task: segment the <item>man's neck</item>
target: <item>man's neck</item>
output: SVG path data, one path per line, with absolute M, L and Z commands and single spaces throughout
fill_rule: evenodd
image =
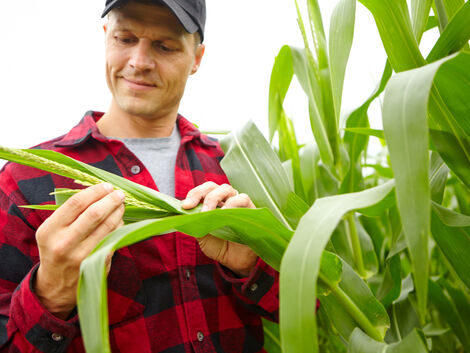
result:
M 125 138 L 152 138 L 167 137 L 171 135 L 177 118 L 177 113 L 170 114 L 170 115 L 152 118 L 129 115 L 121 110 L 112 106 L 109 110 L 97 123 L 98 128 L 103 135 L 108 137 Z

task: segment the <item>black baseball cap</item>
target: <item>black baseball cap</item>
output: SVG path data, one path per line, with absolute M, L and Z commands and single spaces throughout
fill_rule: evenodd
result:
M 204 30 L 206 18 L 206 11 L 205 0 L 154 0 L 155 3 L 164 5 L 173 12 L 176 17 L 188 33 L 192 33 L 199 32 L 202 41 L 204 38 Z M 105 16 L 114 8 L 119 5 L 123 5 L 130 0 L 106 0 L 106 5 L 101 17 Z

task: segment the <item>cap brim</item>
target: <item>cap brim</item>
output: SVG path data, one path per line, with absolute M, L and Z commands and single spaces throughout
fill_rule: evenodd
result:
M 122 0 L 113 0 L 106 6 L 101 16 L 102 18 L 106 16 L 119 2 L 122 2 Z
M 187 32 L 193 34 L 199 30 L 199 26 L 195 22 L 182 7 L 172 0 L 161 0 L 162 3 L 173 12 L 173 13 Z M 114 0 L 107 5 L 101 16 L 101 17 L 105 17 L 118 3 L 123 2 L 123 0 Z
M 179 21 L 188 33 L 194 33 L 198 31 L 199 27 L 188 13 L 178 4 L 175 1 L 171 0 L 161 0 L 161 2 L 165 4 L 175 15 Z

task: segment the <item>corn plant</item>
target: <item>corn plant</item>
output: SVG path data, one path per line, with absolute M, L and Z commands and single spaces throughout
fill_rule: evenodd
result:
M 470 163 L 469 125 L 466 118 L 470 110 L 470 55 L 466 49 L 470 34 L 470 4 L 461 0 L 411 0 L 411 14 L 405 0 L 360 0 L 373 14 L 388 56 L 383 76 L 375 92 L 347 117 L 345 126 L 340 126 L 341 98 L 345 72 L 353 37 L 356 0 L 339 0 L 333 14 L 328 39 L 325 33 L 318 1 L 308 0 L 308 27 L 298 9 L 298 21 L 304 40 L 304 48 L 283 47 L 276 59 L 270 83 L 269 140 L 251 123 L 220 141 L 225 153 L 222 166 L 234 187 L 250 195 L 258 209 L 221 209 L 200 213 L 198 208 L 190 211 L 182 209 L 180 201 L 52 151 L 0 149 L 0 158 L 42 169 L 73 179 L 84 186 L 107 181 L 126 193 L 125 225 L 106 237 L 82 264 L 78 292 L 78 311 L 86 352 L 110 352 L 109 342 L 105 260 L 110 252 L 158 234 L 176 230 L 198 237 L 210 233 L 221 238 L 248 244 L 269 264 L 280 271 L 280 325 L 265 321 L 266 349 L 270 352 L 400 352 L 470 352 Z M 309 100 L 308 116 L 312 127 L 313 141 L 302 145 L 297 142 L 293 124 L 284 111 L 283 102 L 295 74 Z M 368 106 L 383 93 L 383 131 L 369 129 Z M 430 54 L 424 59 L 418 47 L 423 31 L 437 25 L 441 34 Z M 384 140 L 389 152 L 386 164 L 376 163 L 368 153 L 368 142 L 371 137 Z M 76 190 L 56 190 L 56 205 L 35 205 L 29 207 L 54 210 Z M 316 297 L 322 303 L 317 310 Z
M 338 351 L 359 352 L 453 352 L 470 351 L 470 282 L 468 277 L 470 246 L 468 229 L 469 161 L 468 117 L 470 112 L 470 55 L 467 48 L 470 35 L 470 3 L 463 0 L 411 0 L 411 13 L 405 0 L 359 0 L 373 15 L 388 58 L 381 81 L 369 98 L 347 117 L 345 126 L 340 126 L 341 99 L 346 67 L 353 38 L 356 0 L 339 0 L 331 18 L 328 39 L 325 33 L 318 0 L 307 0 L 308 27 L 296 2 L 298 20 L 305 48 L 283 47 L 276 58 L 271 77 L 269 108 L 269 135 L 291 183 L 291 190 L 310 207 L 301 219 L 281 262 L 279 337 L 269 343 L 271 351 L 298 352 Z M 294 74 L 308 97 L 308 110 L 314 141 L 301 145 L 297 142 L 292 120 L 287 117 L 283 104 Z M 371 163 L 367 150 L 371 135 L 384 140 L 389 154 L 387 165 Z M 369 105 L 383 93 L 383 131 L 371 130 L 367 113 Z M 441 35 L 425 59 L 418 46 L 424 31 L 437 26 Z M 235 175 L 223 160 L 232 184 L 242 187 L 241 175 Z M 340 259 L 336 265 L 323 263 L 326 250 Z M 284 193 L 277 197 L 284 202 L 288 213 L 290 195 Z M 323 278 L 322 266 L 336 273 L 327 279 Z M 322 304 L 317 316 L 313 299 L 317 295 Z M 267 337 L 276 337 L 272 325 L 266 324 Z M 366 175 L 366 168 L 374 167 L 374 173 Z M 270 206 L 263 201 L 258 200 L 257 205 Z M 247 146 L 257 145 L 252 141 L 246 141 Z M 246 140 L 255 138 L 246 132 Z

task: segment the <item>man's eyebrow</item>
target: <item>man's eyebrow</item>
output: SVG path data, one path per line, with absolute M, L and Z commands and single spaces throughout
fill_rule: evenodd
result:
M 132 32 L 132 29 L 131 29 L 127 27 L 125 27 L 115 26 L 114 31 Z

